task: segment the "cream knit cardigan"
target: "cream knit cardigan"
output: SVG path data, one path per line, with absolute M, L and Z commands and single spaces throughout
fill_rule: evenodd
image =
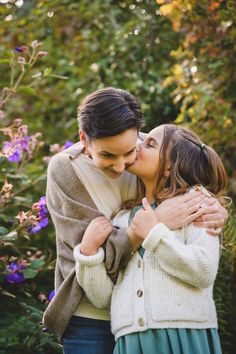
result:
M 170 231 L 165 225 L 160 223 L 151 230 L 141 246 L 146 250 L 142 259 L 138 252 L 134 254 L 125 270 L 120 272 L 116 286 L 112 283 L 106 273 L 104 265 L 104 252 L 101 247 L 96 255 L 86 257 L 80 253 L 80 244 L 74 250 L 74 255 L 76 262 L 76 273 L 78 281 L 92 303 L 96 306 L 101 308 L 109 306 L 111 300 L 111 319 L 112 331 L 115 336 L 116 340 L 121 336 L 131 333 L 144 331 L 150 328 L 217 328 L 217 320 L 215 306 L 212 296 L 213 284 L 217 273 L 220 247 L 219 238 L 207 235 L 205 229 L 195 227 L 191 224 L 175 231 Z

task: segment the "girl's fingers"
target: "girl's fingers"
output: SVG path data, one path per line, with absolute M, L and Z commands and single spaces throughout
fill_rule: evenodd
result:
M 153 210 L 150 205 L 147 199 L 145 198 L 143 198 L 142 201 L 143 208 L 147 211 L 149 210 Z

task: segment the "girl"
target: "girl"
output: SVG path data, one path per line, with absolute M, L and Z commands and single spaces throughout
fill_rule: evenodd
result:
M 107 307 L 111 300 L 111 322 L 116 341 L 115 353 L 179 354 L 221 354 L 220 342 L 217 331 L 217 320 L 214 302 L 212 297 L 213 285 L 217 272 L 220 249 L 219 237 L 208 236 L 205 229 L 191 225 L 172 231 L 159 221 L 153 209 L 159 203 L 174 196 L 200 189 L 209 197 L 213 194 L 220 199 L 226 184 L 226 174 L 220 158 L 212 148 L 203 144 L 195 134 L 189 130 L 172 125 L 162 125 L 149 133 L 143 143 L 139 145 L 137 157 L 133 165 L 128 170 L 140 178 L 141 199 L 125 204 L 134 207 L 130 217 L 131 223 L 128 229 L 129 234 L 138 236 L 136 241 L 143 244 L 134 254 L 125 270 L 120 272 L 115 287 L 106 274 L 104 263 L 104 252 L 101 246 L 96 254 L 84 256 L 80 251 L 81 244 L 75 247 L 74 254 L 78 281 L 92 303 L 98 307 Z M 114 222 L 125 223 L 125 214 L 115 218 Z M 107 225 L 104 225 L 103 235 L 106 239 Z M 87 243 L 85 233 L 82 243 Z M 97 232 L 91 224 L 91 232 Z

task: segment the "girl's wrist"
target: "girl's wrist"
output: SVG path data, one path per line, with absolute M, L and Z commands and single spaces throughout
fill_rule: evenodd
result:
M 93 247 L 89 247 L 85 245 L 84 246 L 81 242 L 80 249 L 80 253 L 86 256 L 89 256 L 94 255 L 98 253 L 98 249 L 94 249 Z

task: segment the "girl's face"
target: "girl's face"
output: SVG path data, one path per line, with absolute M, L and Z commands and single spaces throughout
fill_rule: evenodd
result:
M 147 136 L 145 140 L 140 144 L 138 146 L 137 150 L 137 154 L 135 162 L 130 166 L 127 169 L 129 172 L 134 174 L 141 178 L 143 182 L 155 183 L 157 176 L 159 168 L 160 162 L 160 150 L 163 142 L 164 134 L 164 126 L 159 126 L 151 131 Z

